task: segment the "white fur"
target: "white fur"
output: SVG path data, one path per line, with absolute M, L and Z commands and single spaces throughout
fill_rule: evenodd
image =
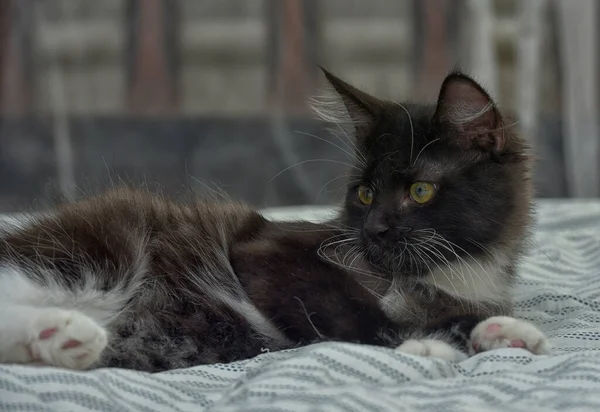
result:
M 351 124 L 352 120 L 348 112 L 348 110 L 341 96 L 332 86 L 329 85 L 323 89 L 320 95 L 315 96 L 310 99 L 311 107 L 312 111 L 323 121 L 333 124 Z
M 494 109 L 495 106 L 493 102 L 489 101 L 485 105 L 481 106 L 480 104 L 456 104 L 449 112 L 445 119 L 455 124 L 458 125 L 463 125 L 471 123 L 479 118 L 483 116 L 488 112 Z
M 244 318 L 252 327 L 256 331 L 264 336 L 273 340 L 280 345 L 288 345 L 292 342 L 271 322 L 251 303 L 247 300 L 243 299 L 237 299 L 223 293 L 219 293 L 218 295 L 221 301 Z
M 516 341 L 520 341 L 524 344 L 524 348 L 534 354 L 539 355 L 549 354 L 551 348 L 548 340 L 544 334 L 534 325 L 524 320 L 505 316 L 495 316 L 487 319 L 479 323 L 473 330 L 471 334 L 470 345 L 471 348 L 476 347 L 478 352 L 501 348 L 507 348 L 515 346 L 512 342 Z
M 440 265 L 440 267 L 434 267 L 432 271 L 424 278 L 423 282 L 432 286 L 436 287 L 453 296 L 476 302 L 505 302 L 510 296 L 510 288 L 508 282 L 504 279 L 505 275 L 505 271 L 501 262 L 495 259 L 487 262 L 470 258 L 454 262 L 449 265 Z
M 423 339 L 419 340 L 415 339 L 409 339 L 399 346 L 396 350 L 405 353 L 417 356 L 426 357 L 432 357 L 437 358 L 451 362 L 459 362 L 466 359 L 467 355 L 445 342 L 433 339 Z
M 403 284 L 394 280 L 388 290 L 379 301 L 379 305 L 388 318 L 396 322 L 401 323 L 408 320 L 417 321 L 420 323 L 425 323 L 426 321 L 424 317 L 420 314 L 418 309 L 412 307 L 411 303 L 406 301 L 405 292 L 407 290 L 412 290 L 415 285 L 407 284 Z
M 21 267 L 6 265 L 0 266 L 0 308 L 5 304 L 11 304 L 41 308 L 54 307 L 59 307 L 66 310 L 76 310 L 92 318 L 101 325 L 105 326 L 118 315 L 127 302 L 141 287 L 144 281 L 144 277 L 147 272 L 148 259 L 145 253 L 146 243 L 142 237 L 141 239 L 136 239 L 139 246 L 130 270 L 133 271 L 127 276 L 123 276 L 123 284 L 117 284 L 109 291 L 102 291 L 97 282 L 98 277 L 93 269 L 83 270 L 81 274 L 82 280 L 75 288 L 68 289 L 56 280 L 62 278 L 52 273 L 40 272 L 40 269 L 34 268 L 26 275 L 24 271 L 29 269 Z M 43 280 L 43 285 L 31 279 L 36 278 Z
M 388 291 L 379 301 L 379 305 L 388 318 L 394 321 L 399 322 L 405 319 L 406 310 L 405 309 L 406 303 L 403 295 L 400 290 L 392 285 Z
M 76 310 L 94 319 L 101 325 L 107 325 L 110 320 L 114 318 L 132 295 L 126 290 L 117 287 L 109 292 L 100 291 L 91 272 L 84 273 L 84 280 L 81 287 L 69 292 L 61 284 L 50 281 L 55 277 L 50 273 L 44 277 L 47 284 L 43 286 L 27 277 L 20 268 L 4 266 L 0 268 L 0 308 L 9 305 L 30 306 L 36 308 L 61 307 L 66 310 Z
M 115 285 L 108 291 L 102 291 L 97 282 L 98 277 L 93 268 L 82 270 L 79 286 L 67 288 L 56 279 L 62 278 L 53 273 L 42 273 L 39 268 L 32 267 L 33 272 L 25 273 L 28 268 L 6 265 L 0 266 L 0 362 L 11 363 L 21 363 L 40 362 L 55 366 L 80 369 L 88 367 L 96 361 L 107 344 L 107 333 L 105 328 L 118 316 L 131 298 L 137 294 L 140 302 L 147 297 L 138 294 L 149 291 L 152 287 L 143 287 L 145 282 L 152 282 L 152 278 L 147 276 L 148 262 L 145 237 L 132 233 L 136 238 L 130 243 L 139 245 L 135 258 L 130 268 L 131 272 L 123 275 L 124 283 Z M 198 272 L 189 275 L 197 286 L 208 294 L 206 303 L 215 307 L 224 304 L 245 318 L 258 333 L 275 341 L 275 345 L 289 343 L 286 337 L 250 302 L 230 265 L 226 252 L 215 256 L 213 261 L 204 262 L 206 267 L 198 268 Z M 32 218 L 26 217 L 3 222 L 2 232 L 22 229 L 36 221 Z M 49 329 L 57 329 L 50 338 L 40 339 L 40 332 Z M 63 345 L 71 340 L 82 343 L 74 348 L 62 349 Z M 213 274 L 223 273 L 223 268 L 229 268 L 223 279 Z M 223 245 L 227 243 L 223 233 Z
M 91 287 L 85 287 L 78 293 L 69 294 L 54 283 L 45 288 L 31 280 L 19 269 L 3 266 L 0 270 L 0 353 L 0 361 L 6 363 L 27 363 L 38 360 L 45 364 L 62 367 L 81 369 L 85 368 L 96 362 L 107 344 L 107 332 L 95 319 L 108 319 L 120 308 L 119 297 L 92 291 Z M 55 329 L 54 335 L 43 340 L 40 336 L 41 331 Z M 79 346 L 62 349 L 63 345 L 72 340 L 79 342 Z M 67 307 L 76 308 L 82 310 L 68 310 Z
M 44 285 L 33 280 L 23 272 L 22 268 L 10 266 L 0 266 L 0 363 L 22 363 L 41 362 L 49 365 L 77 369 L 84 369 L 96 362 L 107 344 L 107 332 L 105 328 L 123 309 L 129 299 L 141 290 L 143 276 L 146 270 L 146 258 L 141 252 L 138 260 L 134 264 L 133 280 L 126 285 L 118 285 L 106 293 L 100 290 L 91 271 L 84 272 L 82 285 L 71 290 L 52 280 L 59 278 L 51 273 L 36 274 L 45 281 Z M 212 304 L 223 303 L 245 318 L 256 331 L 282 345 L 289 343 L 287 338 L 242 294 L 238 297 L 233 296 L 234 289 L 226 291 L 221 288 L 207 288 L 211 293 Z M 56 329 L 55 335 L 47 339 L 40 339 L 40 333 L 48 329 Z M 81 342 L 79 346 L 68 349 L 62 349 L 63 344 L 71 340 Z M 238 283 L 233 283 L 241 288 Z
M 106 292 L 97 285 L 97 278 L 90 269 L 82 272 L 82 282 L 77 286 L 69 290 L 57 281 L 61 277 L 34 269 L 29 273 L 25 273 L 26 268 L 7 265 L 0 266 L 0 362 L 9 363 L 20 363 L 41 362 L 48 365 L 78 369 L 85 369 L 98 360 L 108 341 L 106 327 L 120 312 L 136 290 L 140 288 L 147 265 L 147 259 L 144 253 L 145 243 L 140 241 L 140 248 L 132 267 L 133 272 L 129 281 Z M 40 339 L 40 332 L 54 328 L 54 334 L 44 339 Z M 75 347 L 62 349 L 62 345 L 70 341 L 76 341 L 81 343 Z M 19 221 L 14 224 L 21 227 L 27 222 Z M 44 279 L 42 283 L 36 282 L 34 278 Z
M 229 250 L 226 233 L 220 232 L 222 246 L 215 249 L 214 261 L 206 261 L 202 263 L 206 266 L 196 273 L 190 273 L 190 278 L 198 288 L 206 293 L 211 301 L 203 302 L 218 309 L 219 304 L 224 304 L 244 318 L 256 332 L 274 341 L 275 346 L 286 346 L 292 343 L 285 335 L 255 307 L 248 297 L 235 272 L 231 265 L 229 257 L 225 251 Z
M 196 275 L 192 275 L 195 282 L 201 290 L 205 291 L 212 300 L 211 302 L 205 302 L 214 307 L 217 311 L 219 304 L 224 304 L 241 316 L 249 323 L 256 332 L 274 341 L 276 346 L 286 346 L 291 343 L 287 337 L 270 321 L 257 309 L 247 296 L 241 285 L 235 276 L 230 277 L 229 282 L 220 281 L 209 276 Z

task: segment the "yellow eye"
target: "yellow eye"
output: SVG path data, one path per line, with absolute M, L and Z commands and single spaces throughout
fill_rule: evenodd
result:
M 410 195 L 412 199 L 418 203 L 422 204 L 427 202 L 432 199 L 435 193 L 436 188 L 434 184 L 426 182 L 416 182 L 411 185 L 410 190 Z
M 370 205 L 372 203 L 373 199 L 374 196 L 373 191 L 370 187 L 363 185 L 362 185 L 358 187 L 358 197 L 361 202 L 366 205 Z

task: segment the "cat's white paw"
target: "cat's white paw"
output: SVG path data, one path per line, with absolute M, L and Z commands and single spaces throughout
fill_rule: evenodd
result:
M 47 309 L 34 321 L 29 342 L 27 348 L 34 363 L 40 363 L 48 365 L 73 369 L 86 369 L 98 360 L 102 352 L 106 348 L 108 340 L 106 331 L 89 317 L 79 312 L 56 309 Z
M 404 353 L 424 357 L 433 357 L 452 362 L 459 362 L 467 358 L 466 354 L 458 350 L 447 343 L 439 340 L 429 339 L 424 339 L 420 340 L 414 339 L 409 339 L 396 348 L 396 350 Z
M 471 352 L 476 353 L 501 348 L 523 348 L 537 355 L 549 354 L 551 348 L 548 340 L 544 334 L 534 325 L 524 320 L 505 316 L 497 316 L 485 320 L 479 323 L 473 330 L 471 334 L 470 344 Z

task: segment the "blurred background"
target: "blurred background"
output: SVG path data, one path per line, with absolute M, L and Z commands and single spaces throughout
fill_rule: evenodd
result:
M 598 7 L 595 0 L 53 0 L 0 0 L 0 212 L 45 208 L 57 199 L 70 198 L 124 181 L 174 194 L 219 188 L 258 207 L 331 203 L 340 197 L 347 156 L 328 141 L 340 145 L 310 113 L 307 101 L 323 81 L 315 65 L 320 64 L 376 96 L 398 100 L 435 100 L 442 78 L 456 64 L 481 81 L 534 145 L 538 161 L 535 179 L 540 197 L 600 197 L 598 111 L 597 29 Z

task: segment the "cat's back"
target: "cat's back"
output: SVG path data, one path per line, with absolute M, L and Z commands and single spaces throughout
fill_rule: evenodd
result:
M 191 199 L 187 201 L 175 201 L 162 195 L 145 191 L 126 188 L 116 188 L 101 194 L 84 199 L 82 201 L 61 205 L 53 212 L 41 218 L 40 222 L 54 221 L 59 224 L 75 228 L 79 226 L 94 230 L 106 230 L 114 227 L 119 230 L 126 229 L 142 229 L 153 234 L 158 234 L 188 225 L 196 227 L 200 230 L 207 230 L 215 234 L 217 230 L 234 228 L 242 224 L 247 219 L 258 215 L 251 207 L 224 199 L 207 198 Z
M 111 275 L 138 270 L 129 268 L 144 266 L 145 270 L 152 270 L 153 266 L 179 262 L 179 266 L 222 254 L 228 247 L 228 243 L 248 225 L 260 225 L 263 218 L 249 207 L 241 204 L 212 200 L 176 202 L 158 194 L 125 188 L 118 188 L 76 202 L 64 204 L 51 211 L 21 218 L 16 224 L 6 227 L 0 235 L 0 264 L 7 263 L 14 265 L 56 269 L 68 278 L 79 279 L 84 268 Z

